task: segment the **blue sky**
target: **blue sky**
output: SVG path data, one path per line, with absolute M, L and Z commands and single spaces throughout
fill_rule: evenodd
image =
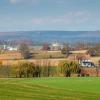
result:
M 25 30 L 23 31 L 41 30 L 69 30 L 74 31 L 79 30 L 100 30 L 100 9 L 100 0 L 0 0 L 0 31 L 20 31 Z

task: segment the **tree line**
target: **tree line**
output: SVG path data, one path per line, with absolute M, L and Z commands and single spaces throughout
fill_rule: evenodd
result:
M 60 61 L 58 65 L 59 66 L 52 66 L 49 61 L 45 61 L 44 64 L 41 65 L 38 61 L 37 64 L 35 64 L 32 62 L 25 61 L 21 61 L 19 62 L 15 65 L 10 66 L 10 65 L 3 66 L 1 62 L 0 67 L 0 77 L 9 77 L 24 78 L 39 77 L 55 77 L 59 76 L 70 77 L 72 73 L 73 74 L 74 73 L 78 75 L 79 73 L 80 75 L 80 68 L 79 64 L 75 61 Z
M 40 77 L 60 77 L 58 76 L 67 77 L 71 77 L 73 73 L 74 75 L 75 73 L 78 77 L 81 76 L 82 76 L 82 68 L 77 61 L 66 61 L 68 60 L 60 61 L 58 65 L 59 66 L 52 66 L 48 60 L 45 61 L 45 63 L 44 61 L 42 65 L 40 61 L 35 62 L 37 63 L 35 65 L 33 62 L 25 61 L 21 61 L 19 62 L 15 65 L 9 65 L 9 64 L 4 66 L 1 61 L 0 64 L 0 77 L 11 77 L 12 79 L 12 77 L 16 78 L 14 77 L 19 78 L 25 78 Z M 100 59 L 98 62 L 98 68 L 100 68 Z

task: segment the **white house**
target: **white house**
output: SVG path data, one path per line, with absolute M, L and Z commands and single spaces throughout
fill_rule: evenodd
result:
M 59 43 L 55 42 L 50 45 L 50 49 L 56 51 L 61 50 L 63 47 L 64 46 Z
M 7 47 L 7 50 L 12 51 L 17 51 L 19 49 L 16 47 L 9 47 L 11 46 Z
M 16 47 L 5 45 L 3 45 L 3 49 L 6 50 L 13 51 L 17 51 L 18 49 L 17 45 Z

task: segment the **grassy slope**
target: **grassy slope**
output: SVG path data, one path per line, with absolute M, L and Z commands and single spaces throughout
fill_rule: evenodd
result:
M 37 78 L 39 79 L 0 79 L 0 100 L 100 100 L 100 78 L 39 78 L 41 79 Z

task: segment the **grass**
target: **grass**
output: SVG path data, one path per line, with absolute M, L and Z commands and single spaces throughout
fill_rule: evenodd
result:
M 52 58 L 50 59 L 54 58 L 52 59 L 57 58 L 66 58 L 66 55 L 61 53 L 62 52 L 53 52 L 41 51 L 35 51 L 33 54 L 33 58 L 38 59 L 48 59 Z
M 15 78 L 10 79 L 4 78 L 0 79 L 0 100 L 100 100 L 100 78 L 98 77 L 92 77 L 88 78 L 45 78 L 23 79 L 13 79 Z

